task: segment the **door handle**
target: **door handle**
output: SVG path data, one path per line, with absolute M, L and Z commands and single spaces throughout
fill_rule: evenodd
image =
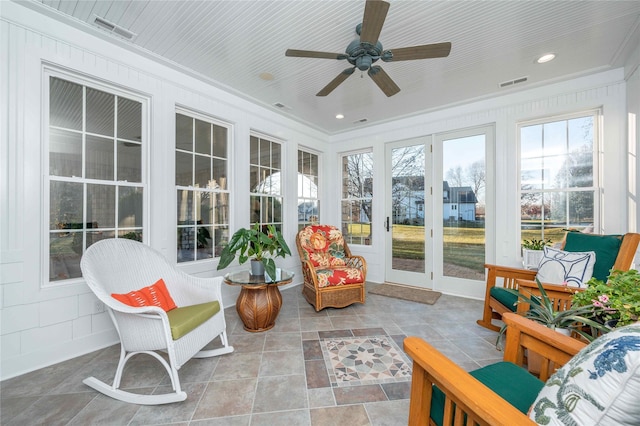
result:
M 389 217 L 386 217 L 386 224 L 385 222 L 386 231 L 389 232 Z

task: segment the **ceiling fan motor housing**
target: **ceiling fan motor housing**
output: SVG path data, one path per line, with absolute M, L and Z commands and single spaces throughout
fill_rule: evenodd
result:
M 382 44 L 378 41 L 375 46 L 368 43 L 362 43 L 358 38 L 349 44 L 346 50 L 348 62 L 355 66 L 362 71 L 368 70 L 374 62 L 381 58 L 380 57 L 383 50 Z

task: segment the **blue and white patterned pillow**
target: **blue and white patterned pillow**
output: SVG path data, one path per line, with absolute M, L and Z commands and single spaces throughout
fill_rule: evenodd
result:
M 577 287 L 585 287 L 587 281 L 591 278 L 596 259 L 596 255 L 594 251 L 584 252 L 568 252 L 550 247 L 544 247 L 543 255 L 538 266 L 537 278 L 541 283 L 560 284 L 566 282 L 568 286 Z
M 614 330 L 600 337 L 583 349 L 553 375 L 549 379 L 538 395 L 530 411 L 529 417 L 541 425 L 640 425 L 640 322 Z

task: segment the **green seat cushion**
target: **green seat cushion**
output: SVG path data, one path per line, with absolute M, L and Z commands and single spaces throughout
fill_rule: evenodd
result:
M 515 312 L 517 307 L 515 305 L 518 300 L 518 296 L 508 291 L 501 287 L 494 287 L 490 289 L 490 296 L 495 299 L 503 305 L 508 308 Z
M 592 276 L 601 281 L 606 281 L 615 262 L 622 242 L 623 235 L 606 235 L 586 234 L 578 232 L 568 232 L 566 236 L 566 242 L 563 250 L 570 252 L 579 252 L 594 251 L 596 254 L 596 261 L 594 267 Z
M 179 307 L 167 312 L 173 340 L 177 340 L 190 332 L 220 311 L 220 305 L 218 301 L 210 302 L 182 307 Z
M 524 369 L 510 362 L 499 362 L 470 372 L 471 375 L 519 410 L 526 414 L 544 385 L 544 383 Z M 430 415 L 432 419 L 437 425 L 442 426 L 443 422 L 444 408 L 444 402 L 445 398 L 443 392 L 435 385 L 433 390 Z

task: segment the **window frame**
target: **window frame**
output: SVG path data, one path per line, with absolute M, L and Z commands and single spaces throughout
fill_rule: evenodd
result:
M 41 129 L 41 150 L 43 183 L 42 192 L 42 215 L 41 222 L 43 239 L 40 250 L 42 258 L 41 281 L 41 288 L 54 288 L 84 282 L 83 276 L 51 281 L 50 239 L 51 233 L 51 182 L 70 182 L 83 184 L 83 223 L 87 223 L 87 213 L 86 184 L 137 188 L 142 190 L 142 211 L 141 216 L 142 242 L 148 245 L 150 230 L 149 208 L 150 204 L 149 130 L 151 100 L 149 96 L 114 83 L 106 82 L 57 67 L 49 63 L 42 66 Z M 82 86 L 84 94 L 87 88 L 103 92 L 140 103 L 141 134 L 139 142 L 141 146 L 140 159 L 140 182 L 131 182 L 117 179 L 117 154 L 114 159 L 114 179 L 109 180 L 72 176 L 51 176 L 50 164 L 51 132 L 50 118 L 51 95 L 50 90 L 52 77 Z M 95 134 L 86 130 L 86 99 L 83 94 L 82 106 L 83 116 L 83 127 L 80 131 L 83 148 L 86 144 L 86 136 Z M 119 238 L 117 233 L 132 227 L 120 227 L 116 221 L 113 227 L 115 238 Z M 86 168 L 86 149 L 82 150 L 82 168 L 84 176 Z M 83 254 L 86 249 L 86 233 L 89 228 L 83 226 Z M 114 110 L 114 128 L 117 129 L 117 105 Z M 118 198 L 116 197 L 114 207 L 116 216 L 118 209 Z M 117 132 L 112 135 L 117 144 Z
M 340 169 L 339 173 L 340 191 L 340 200 L 339 209 L 341 229 L 345 241 L 350 245 L 355 245 L 363 247 L 371 247 L 373 244 L 373 234 L 374 196 L 374 155 L 373 146 L 365 149 L 340 153 L 339 161 Z M 346 170 L 344 170 L 344 158 L 358 155 L 369 155 L 371 160 L 371 193 L 370 197 L 344 197 L 344 182 Z M 364 202 L 369 202 L 371 206 L 371 213 L 369 219 L 370 232 L 368 237 L 359 237 L 364 243 L 355 240 L 347 230 L 343 219 L 344 209 L 344 203 L 347 202 L 351 203 L 355 201 Z
M 258 223 L 262 228 L 266 225 L 273 224 L 278 231 L 283 232 L 285 211 L 286 178 L 284 180 L 285 152 L 285 146 L 284 141 L 268 135 L 253 131 L 251 131 L 249 137 L 249 173 L 248 177 L 249 187 L 249 223 L 251 227 Z M 279 181 L 279 191 L 277 195 L 263 192 L 253 192 L 251 175 L 253 167 L 258 167 L 258 172 L 261 167 L 268 168 L 270 172 L 269 176 L 274 176 L 277 172 Z M 264 167 L 260 162 L 260 153 L 258 153 L 258 164 L 252 162 L 252 154 L 251 147 L 253 138 L 257 138 L 259 145 L 263 140 L 270 143 L 270 151 L 271 153 L 273 144 L 278 144 L 280 151 L 280 168 L 273 167 L 273 159 L 271 156 L 269 162 L 269 167 Z M 263 203 L 264 199 L 279 200 L 280 204 L 280 221 L 273 220 L 271 221 L 264 221 Z M 260 201 L 260 207 L 257 222 L 252 214 L 253 197 L 259 197 Z M 258 184 L 263 181 L 257 180 Z
M 601 233 L 602 225 L 602 198 L 604 189 L 602 185 L 602 175 L 603 171 L 601 167 L 603 142 L 602 127 L 603 112 L 601 108 L 592 108 L 583 110 L 516 122 L 517 153 L 518 157 L 517 172 L 517 186 L 518 196 L 516 200 L 517 204 L 519 241 L 522 241 L 522 195 L 528 193 L 556 194 L 586 193 L 593 193 L 593 233 Z M 592 185 L 587 187 L 576 186 L 559 188 L 542 188 L 523 191 L 522 186 L 523 161 L 522 144 L 522 128 L 532 126 L 549 124 L 559 122 L 566 122 L 571 120 L 586 117 L 592 117 L 593 123 L 592 170 Z M 566 216 L 564 229 L 569 227 L 571 218 Z M 547 240 L 542 229 L 540 234 L 541 238 Z M 550 156 L 542 154 L 539 158 L 543 159 Z
M 316 192 L 316 197 L 305 197 L 301 195 L 300 186 L 300 182 L 298 182 L 297 188 L 297 198 L 296 203 L 299 208 L 301 198 L 305 202 L 314 200 L 317 204 L 317 215 L 315 220 L 304 221 L 300 219 L 298 215 L 297 226 L 298 231 L 307 226 L 314 223 L 320 223 L 321 213 L 321 196 L 320 198 L 321 190 L 320 191 L 321 183 L 321 153 L 306 147 L 299 146 L 297 150 L 298 159 L 297 176 L 313 176 L 317 179 Z M 316 175 L 305 175 L 304 171 L 300 172 L 300 161 L 299 159 L 300 153 L 310 154 L 311 155 L 316 156 L 317 162 L 317 166 Z
M 211 126 L 218 126 L 226 129 L 226 145 L 225 149 L 226 155 L 226 179 L 227 177 L 226 189 L 219 189 L 213 188 L 209 189 L 196 187 L 192 185 L 177 185 L 175 173 L 173 183 L 176 199 L 176 219 L 174 225 L 177 232 L 182 228 L 188 227 L 178 225 L 179 217 L 177 211 L 177 197 L 178 191 L 184 191 L 199 192 L 205 194 L 226 194 L 228 205 L 226 226 L 221 226 L 223 238 L 219 241 L 228 241 L 229 235 L 231 211 L 232 207 L 230 202 L 231 198 L 232 170 L 232 162 L 231 143 L 233 131 L 233 126 L 229 123 L 221 120 L 209 115 L 198 112 L 183 106 L 176 106 L 174 110 L 174 121 L 178 114 L 207 123 Z M 194 259 L 179 261 L 180 248 L 176 239 L 175 253 L 176 265 L 186 265 L 201 264 L 205 262 L 217 261 L 216 250 L 215 242 L 212 248 L 212 257 L 198 258 L 197 253 L 197 247 L 194 248 Z M 187 153 L 193 156 L 192 161 L 199 156 L 206 157 L 211 160 L 223 158 L 215 155 L 212 150 L 210 154 L 204 154 L 197 151 L 194 144 L 191 151 L 187 151 L 183 149 L 179 149 L 176 145 L 175 133 L 174 132 L 173 150 L 174 170 L 177 174 L 177 152 Z M 196 169 L 192 162 L 192 178 L 191 183 L 194 184 Z M 215 229 L 218 224 L 214 221 L 209 226 Z M 211 137 L 211 141 L 213 144 L 214 133 L 212 130 Z M 195 145 L 195 134 L 192 134 L 192 141 Z M 213 212 L 214 217 L 217 215 Z

